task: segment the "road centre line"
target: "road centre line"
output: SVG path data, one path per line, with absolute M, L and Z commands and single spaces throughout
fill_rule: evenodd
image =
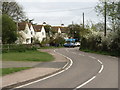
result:
M 103 64 L 99 59 L 98 61 L 102 66 Z
M 92 56 L 88 56 L 91 58 L 96 59 L 96 58 Z
M 103 71 L 104 67 L 103 63 L 99 60 L 92 56 L 87 56 L 93 59 L 96 59 L 101 65 L 101 67 L 98 73 L 90 79 L 85 82 L 82 84 L 78 86 L 74 89 L 72 90 L 76 90 L 87 84 L 97 77 L 97 75 L 101 73 Z M 83 54 L 78 54 L 81 55 Z
M 65 68 L 65 69 L 58 72 L 49 76 L 43 78 L 29 83 L 16 87 L 12 89 L 9 90 L 14 90 L 18 88 L 20 88 L 33 84 L 47 79 L 55 76 L 67 70 L 71 67 L 73 63 L 72 59 L 71 59 L 68 57 L 60 53 L 56 52 L 56 50 L 53 51 L 67 58 L 68 60 L 69 58 L 70 64 L 67 68 Z M 65 66 L 66 66 L 65 64 L 64 68 Z M 67 64 L 68 64 L 68 63 L 67 62 Z
M 101 64 L 101 68 L 99 72 L 97 73 L 101 73 L 103 70 L 104 66 L 102 65 Z
M 72 90 L 76 90 L 80 88 L 90 82 L 97 77 L 95 76 L 92 77 L 92 78 L 88 80 L 84 83 L 80 85 L 74 89 Z

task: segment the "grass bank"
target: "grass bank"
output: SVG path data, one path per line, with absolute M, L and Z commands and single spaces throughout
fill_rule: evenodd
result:
M 92 53 L 100 54 L 105 55 L 116 56 L 117 58 L 118 54 L 116 50 L 116 52 L 111 52 L 99 51 L 95 51 L 87 49 L 80 49 L 80 51 L 82 51 Z
M 45 62 L 46 61 L 50 61 L 54 60 L 54 57 L 51 55 L 45 52 L 33 51 L 27 51 L 25 52 L 13 52 L 3 53 L 2 56 L 2 60 L 5 61 L 41 61 Z
M 29 69 L 31 68 L 29 67 L 19 67 L 15 68 L 0 68 L 0 73 L 1 71 L 0 76 L 2 76 L 12 73 L 24 70 Z

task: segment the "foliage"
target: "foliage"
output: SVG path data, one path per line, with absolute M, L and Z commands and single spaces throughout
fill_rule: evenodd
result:
M 2 15 L 0 13 L 0 37 L 3 37 L 2 36 Z M 1 38 L 0 39 L 1 41 Z
M 14 21 L 7 15 L 3 14 L 2 17 L 2 41 L 4 44 L 8 44 L 9 42 L 9 44 L 14 43 L 17 39 L 17 30 L 16 32 L 17 28 L 17 27 Z
M 40 46 L 45 46 L 49 44 L 49 39 L 45 38 L 44 38 L 40 44 L 42 45 Z
M 101 0 L 99 0 L 99 2 L 97 6 L 96 5 L 95 9 L 98 14 L 98 15 L 102 15 L 104 17 L 105 8 L 106 6 L 106 10 L 107 18 L 109 22 L 109 24 L 110 22 L 113 30 L 114 31 L 115 31 L 117 27 L 118 25 L 119 27 L 118 21 L 120 18 L 119 19 L 120 15 L 119 17 L 120 13 L 120 10 L 119 12 L 120 8 L 120 1 L 115 1 L 107 0 L 106 4 L 105 6 L 105 2 Z
M 80 49 L 83 49 L 81 50 L 86 49 L 94 51 L 107 52 L 112 53 L 112 55 L 115 54 L 113 55 L 120 56 L 120 32 L 118 31 L 116 32 L 114 32 L 110 34 L 106 37 L 101 36 L 97 35 L 92 35 L 87 38 L 82 38 L 81 43 Z
M 11 17 L 13 18 L 11 19 L 18 21 L 20 19 L 21 19 L 25 18 L 24 11 L 23 13 L 23 9 L 17 2 L 13 1 L 15 2 L 10 1 L 8 2 L 3 2 L 2 7 L 2 14 L 6 14 Z
M 3 44 L 2 47 L 2 51 L 3 53 L 12 52 L 22 52 L 29 51 L 33 50 L 31 51 L 37 50 L 37 48 L 35 46 L 27 44 L 28 45 L 23 45 L 17 44 L 19 45 L 15 44 L 9 44 L 11 45 L 7 44 Z
M 48 25 L 48 24 L 44 26 L 46 32 L 46 34 L 47 32 L 50 37 L 51 29 L 51 25 Z
M 80 40 L 80 31 L 83 29 L 79 26 L 81 25 L 76 24 L 72 24 L 68 26 L 69 32 L 69 36 L 75 38 L 76 38 Z
M 54 40 L 55 43 L 61 45 L 63 45 L 65 43 L 65 39 L 58 35 Z

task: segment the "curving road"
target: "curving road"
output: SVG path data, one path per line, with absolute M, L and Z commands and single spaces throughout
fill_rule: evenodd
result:
M 65 70 L 64 70 L 58 74 L 54 76 L 51 76 L 51 77 L 44 80 L 41 80 L 24 85 L 19 87 L 20 88 L 74 88 L 74 90 L 78 89 L 79 88 L 118 88 L 118 59 L 114 57 L 104 55 L 100 55 L 96 54 L 82 52 L 77 49 L 79 48 L 60 48 L 62 49 L 57 49 L 56 52 L 68 57 L 68 59 L 72 60 L 69 67 Z

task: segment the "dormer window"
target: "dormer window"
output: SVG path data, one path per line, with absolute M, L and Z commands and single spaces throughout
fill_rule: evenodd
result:
M 44 32 L 42 32 L 42 35 L 44 35 Z

